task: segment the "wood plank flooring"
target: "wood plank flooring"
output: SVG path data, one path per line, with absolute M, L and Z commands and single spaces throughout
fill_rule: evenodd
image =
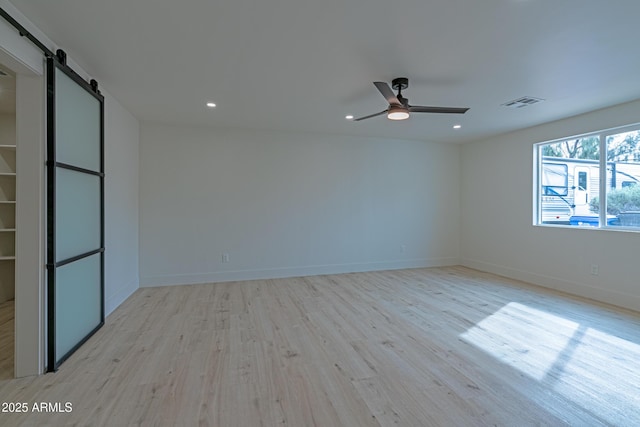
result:
M 55 373 L 33 378 L 0 381 L 1 402 L 27 402 L 30 414 L 0 414 L 0 425 L 183 426 L 436 426 L 563 426 L 640 425 L 640 314 L 567 296 L 511 280 L 460 267 L 448 267 L 214 284 L 140 289 L 108 318 L 105 326 Z M 72 412 L 33 413 L 34 402 L 71 403 Z
M 0 380 L 12 379 L 14 376 L 14 316 L 14 301 L 10 300 L 0 304 Z

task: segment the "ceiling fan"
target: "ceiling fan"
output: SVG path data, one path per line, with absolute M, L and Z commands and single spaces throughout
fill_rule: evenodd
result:
M 400 77 L 392 80 L 392 88 L 399 92 L 396 96 L 386 82 L 373 82 L 376 87 L 389 103 L 389 107 L 384 111 L 366 116 L 353 119 L 353 121 L 359 121 L 375 117 L 386 113 L 388 118 L 392 120 L 404 120 L 409 118 L 411 112 L 420 113 L 433 113 L 456 114 L 463 114 L 470 108 L 443 107 L 421 106 L 413 106 L 408 103 L 408 99 L 402 96 L 402 90 L 408 88 L 408 78 L 404 77 Z

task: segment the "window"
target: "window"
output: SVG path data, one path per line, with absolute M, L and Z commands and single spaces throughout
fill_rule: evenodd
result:
M 543 162 L 542 167 L 542 191 L 545 196 L 568 196 L 568 168 L 566 164 L 562 164 L 546 162 Z
M 581 190 L 582 191 L 587 191 L 588 185 L 587 176 L 588 176 L 587 172 L 583 171 L 579 171 L 577 174 L 578 176 L 577 185 L 577 189 Z
M 615 215 L 618 220 L 614 225 L 622 227 L 640 227 L 640 187 L 636 185 L 640 180 L 640 130 L 634 130 L 606 136 L 607 166 L 610 171 L 610 181 L 606 189 L 606 207 L 607 215 Z
M 542 225 L 562 225 L 574 227 L 587 227 L 640 229 L 640 184 L 640 143 L 640 125 L 623 129 L 604 131 L 598 133 L 537 144 L 534 147 L 536 161 L 535 168 L 537 187 L 537 193 L 535 198 L 536 214 L 535 223 Z
M 538 156 L 541 161 L 540 197 L 538 203 L 540 210 L 538 223 L 545 224 L 591 226 L 597 226 L 599 219 L 598 213 L 591 211 L 590 204 L 599 194 L 599 140 L 597 136 L 586 136 L 548 143 L 538 145 Z

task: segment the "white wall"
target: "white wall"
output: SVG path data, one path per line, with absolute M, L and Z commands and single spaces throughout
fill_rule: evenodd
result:
M 140 207 L 140 272 L 142 286 L 194 283 L 453 264 L 458 262 L 459 188 L 459 147 L 412 141 L 239 130 L 216 130 L 143 123 L 141 128 Z M 222 253 L 229 253 L 229 263 L 222 263 Z
M 637 101 L 489 139 L 464 145 L 461 151 L 461 262 L 468 266 L 633 309 L 640 310 L 640 284 L 637 267 L 640 244 L 640 233 L 629 232 L 541 227 L 532 225 L 533 209 L 532 188 L 533 143 L 640 122 L 640 101 Z M 599 276 L 593 276 L 590 271 L 591 264 L 599 264 Z
M 139 157 L 139 122 L 112 97 L 104 91 L 105 99 L 105 314 L 109 314 L 116 308 L 139 287 L 138 261 L 139 257 L 138 230 L 139 204 L 138 179 Z
M 15 376 L 19 377 L 36 374 L 44 370 L 45 326 L 45 291 L 44 284 L 45 266 L 44 227 L 45 221 L 44 174 L 45 155 L 44 150 L 44 103 L 45 95 L 43 77 L 36 75 L 16 74 L 16 117 L 17 137 L 16 168 L 17 172 L 16 183 L 17 196 L 16 213 L 16 244 L 15 277 L 16 281 L 15 310 L 15 328 L 16 332 L 15 351 Z

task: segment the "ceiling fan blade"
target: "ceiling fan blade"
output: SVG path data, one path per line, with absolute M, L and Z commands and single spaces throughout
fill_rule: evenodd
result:
M 388 110 L 384 110 L 384 111 L 366 116 L 354 119 L 352 120 L 355 121 L 359 121 L 371 118 L 387 113 Z
M 468 108 L 444 107 L 419 106 L 410 106 L 409 109 L 410 112 L 425 113 L 433 113 L 456 114 L 463 114 L 470 109 Z
M 376 87 L 385 98 L 390 105 L 402 105 L 395 94 L 394 94 L 392 90 L 386 82 L 373 82 Z

